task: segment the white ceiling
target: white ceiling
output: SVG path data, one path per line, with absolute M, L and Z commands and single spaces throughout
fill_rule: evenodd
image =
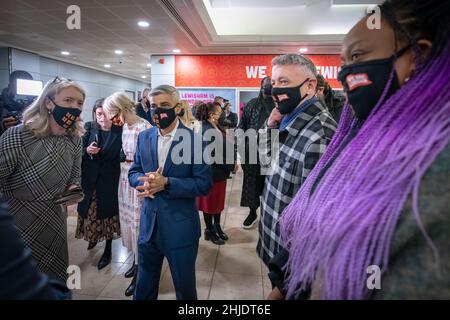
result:
M 270 8 L 289 7 L 293 7 L 301 5 L 306 5 L 308 2 L 308 0 L 282 0 L 270 1 L 248 0 L 207 0 L 212 8 Z
M 275 35 L 279 36 L 288 35 L 302 36 L 307 35 L 342 35 L 347 33 L 351 28 L 366 12 L 368 5 L 359 5 L 364 1 L 341 1 L 319 0 L 312 1 L 304 0 L 280 0 L 267 2 L 252 0 L 202 0 L 218 35 Z M 374 0 L 366 1 L 375 4 Z
M 14 47 L 38 53 L 44 56 L 83 65 L 140 80 L 143 75 L 150 76 L 150 70 L 147 66 L 151 55 L 164 54 L 172 54 L 172 50 L 176 48 L 181 50 L 181 54 L 271 54 L 297 52 L 300 47 L 308 47 L 308 53 L 328 54 L 338 53 L 343 35 L 364 13 L 364 7 L 352 7 L 344 6 L 336 9 L 332 4 L 372 3 L 376 1 L 324 0 L 125 0 L 1 0 L 0 25 L 0 45 Z M 81 30 L 70 30 L 66 29 L 67 7 L 76 3 L 81 9 Z M 137 26 L 138 20 L 147 20 L 151 26 L 145 30 Z M 123 50 L 122 63 L 113 51 L 117 49 Z M 64 50 L 71 53 L 67 58 L 59 53 Z M 105 69 L 103 64 L 111 64 L 111 69 Z

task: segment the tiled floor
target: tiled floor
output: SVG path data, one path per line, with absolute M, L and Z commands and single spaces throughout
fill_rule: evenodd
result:
M 196 264 L 197 289 L 199 299 L 206 300 L 212 299 L 239 300 L 261 300 L 268 296 L 270 288 L 270 283 L 267 276 L 267 269 L 256 254 L 255 249 L 258 238 L 257 223 L 251 231 L 240 228 L 249 210 L 239 206 L 242 181 L 242 172 L 239 172 L 232 180 L 228 180 L 225 209 L 222 215 L 222 222 L 223 228 L 230 238 L 224 246 L 218 246 L 201 238 L 199 251 Z M 124 278 L 124 274 L 131 266 L 133 257 L 121 244 L 121 239 L 113 241 L 113 252 L 112 263 L 101 271 L 97 269 L 96 265 L 103 251 L 104 243 L 98 244 L 92 251 L 87 251 L 87 241 L 74 239 L 76 223 L 76 216 L 70 216 L 68 221 L 69 233 L 69 248 L 70 264 L 79 266 L 81 270 L 81 290 L 74 290 L 74 299 L 93 300 L 109 300 L 132 299 L 125 297 L 124 292 L 131 280 Z M 160 284 L 159 299 L 176 299 L 170 271 L 165 260 L 163 267 Z M 203 219 L 201 216 L 202 229 L 204 229 Z

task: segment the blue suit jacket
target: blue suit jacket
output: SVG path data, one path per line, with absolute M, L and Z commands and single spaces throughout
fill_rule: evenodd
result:
M 201 152 L 203 151 L 202 138 L 186 127 L 180 122 L 165 162 L 162 175 L 169 178 L 170 184 L 169 190 L 162 191 L 156 194 L 154 199 L 144 198 L 141 211 L 139 242 L 148 242 L 156 228 L 157 242 L 165 248 L 170 249 L 191 245 L 197 243 L 200 236 L 200 223 L 195 197 L 208 194 L 212 186 L 212 175 L 211 168 L 203 160 L 198 164 L 194 164 L 194 156 L 196 151 L 193 146 L 195 137 L 200 145 Z M 149 172 L 155 172 L 158 168 L 158 128 L 154 127 L 139 133 L 134 162 L 129 171 L 129 181 L 131 186 L 135 188 L 144 184 L 137 179 Z M 174 164 L 170 155 L 174 147 L 183 142 L 193 145 L 191 149 L 184 149 L 177 153 L 189 160 L 179 164 Z

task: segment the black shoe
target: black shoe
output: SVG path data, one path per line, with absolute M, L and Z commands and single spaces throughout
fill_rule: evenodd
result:
M 136 265 L 134 262 L 132 266 L 124 275 L 125 278 L 131 278 L 135 275 L 136 269 Z
M 251 229 L 257 221 L 257 214 L 252 212 L 250 212 L 246 219 L 244 221 L 242 225 L 243 228 L 246 229 Z
M 104 252 L 98 263 L 98 270 L 100 270 L 104 268 L 105 267 L 110 264 L 111 260 L 111 253 Z
M 90 250 L 94 248 L 97 244 L 97 242 L 95 241 L 89 241 L 89 246 L 88 244 L 87 250 Z
M 137 267 L 136 265 L 134 275 L 132 280 L 130 284 L 126 290 L 124 295 L 128 297 L 133 295 L 136 288 L 137 272 Z
M 206 241 L 210 241 L 217 245 L 221 245 L 225 244 L 224 240 L 223 240 L 216 234 L 215 230 L 211 229 L 205 229 L 205 239 Z
M 230 238 L 226 235 L 228 234 L 225 234 L 221 228 L 220 224 L 216 224 L 215 223 L 214 228 L 217 234 L 220 238 L 224 240 L 228 240 Z
M 127 296 L 128 297 L 133 295 L 135 291 L 136 287 L 136 285 L 134 281 L 132 281 L 130 285 L 128 287 L 125 292 L 125 296 Z

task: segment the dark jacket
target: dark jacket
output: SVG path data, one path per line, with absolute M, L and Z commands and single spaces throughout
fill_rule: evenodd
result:
M 244 207 L 257 208 L 260 206 L 260 198 L 264 186 L 265 176 L 261 175 L 261 168 L 259 164 L 249 164 L 249 157 L 248 153 L 249 147 L 249 142 L 247 138 L 243 141 L 242 137 L 237 136 L 237 145 L 241 146 L 245 144 L 245 153 L 240 154 L 242 163 L 241 165 L 244 174 L 242 187 L 241 200 L 240 205 Z M 269 98 L 265 99 L 260 94 L 260 96 L 249 101 L 243 109 L 243 114 L 240 120 L 238 128 L 244 131 L 251 129 L 257 131 L 261 129 L 275 106 L 273 99 Z
M 17 228 L 15 227 L 12 216 L 8 212 L 6 203 L 0 200 L 0 300 L 8 299 L 9 300 L 46 300 L 70 298 L 71 295 L 69 290 L 64 283 L 54 280 L 49 280 L 48 276 L 38 271 L 34 263 L 32 262 L 30 250 L 25 248 Z
M 238 117 L 236 113 L 232 112 L 230 112 L 230 113 L 227 117 L 226 115 L 227 124 L 228 128 L 236 128 L 238 123 Z
M 139 102 L 139 103 L 135 105 L 135 109 L 136 115 L 146 120 L 153 126 L 155 126 L 151 113 L 151 107 L 149 103 L 147 103 L 148 110 L 146 113 L 145 111 L 141 104 L 141 102 Z
M 345 100 L 343 96 L 340 96 L 332 90 L 327 93 L 323 99 L 319 99 L 322 104 L 326 107 L 327 107 L 330 112 L 337 123 L 339 123 L 340 117 L 342 113 L 345 102 L 344 100 Z
M 234 153 L 234 146 L 226 145 L 230 143 L 226 139 L 226 135 L 222 132 L 223 139 L 221 141 L 217 141 L 213 138 L 212 141 L 205 141 L 206 146 L 209 148 L 213 148 L 212 144 L 216 144 L 214 150 L 211 154 L 212 157 L 218 159 L 222 159 L 222 161 L 216 161 L 222 163 L 217 163 L 215 162 L 211 164 L 213 176 L 213 181 L 215 182 L 227 180 L 230 176 L 230 173 L 234 170 L 235 162 L 227 164 L 227 160 L 226 151 L 229 150 Z M 202 136 L 204 137 L 205 133 L 209 130 L 217 130 L 207 121 L 202 121 Z M 235 154 L 233 154 L 233 162 L 236 159 Z M 222 146 L 218 145 L 222 143 Z M 228 157 L 230 158 L 230 154 Z
M 4 108 L 0 100 L 0 135 L 2 135 L 4 131 L 3 124 L 3 110 Z
M 31 104 L 34 99 L 31 97 L 25 97 L 25 99 L 16 99 L 15 96 L 10 96 L 8 93 L 8 87 L 2 90 L 0 97 L 0 136 L 5 130 L 3 127 L 3 119 L 9 117 L 15 117 L 18 123 L 20 123 L 22 118 L 22 114 L 25 109 Z
M 82 180 L 82 186 L 85 196 L 84 200 L 78 205 L 78 212 L 81 217 L 86 218 L 94 190 L 96 191 L 97 209 L 97 219 L 103 219 L 110 218 L 119 214 L 118 203 L 118 189 L 120 174 L 120 152 L 122 145 L 122 128 L 113 126 L 106 141 L 100 143 L 101 150 L 99 154 L 92 156 L 88 155 L 86 148 L 94 141 L 96 136 L 101 137 L 100 128 L 97 123 L 93 121 L 85 124 L 86 132 L 83 138 Z

